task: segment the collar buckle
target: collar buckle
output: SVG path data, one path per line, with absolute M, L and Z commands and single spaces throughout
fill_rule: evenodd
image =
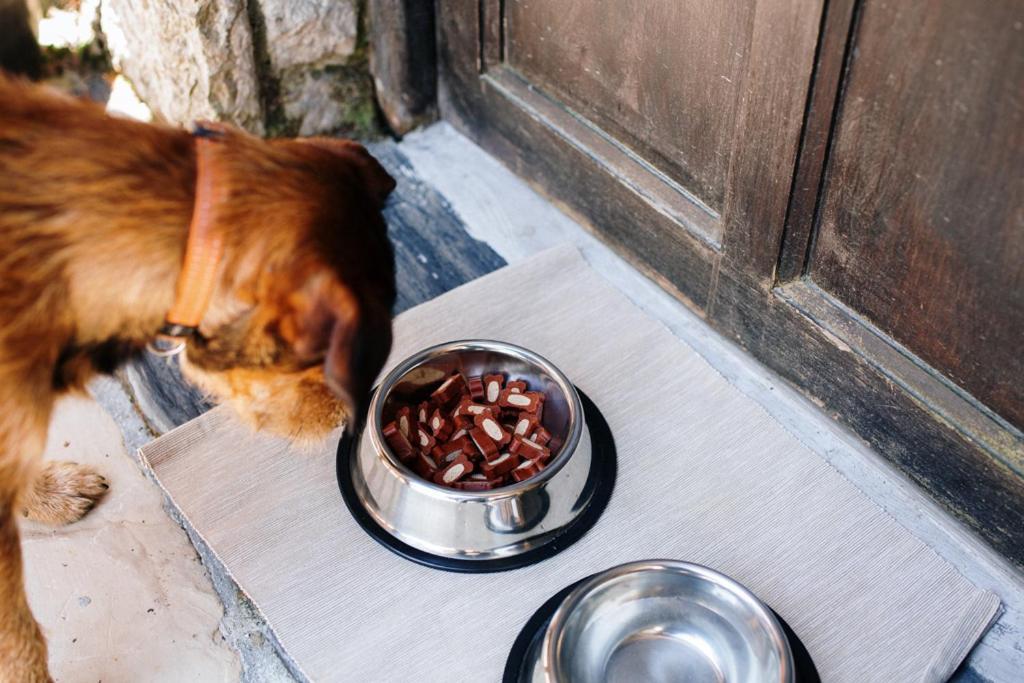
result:
M 146 347 L 147 351 L 155 356 L 163 358 L 168 358 L 176 356 L 180 354 L 184 351 L 186 344 L 185 339 L 180 337 L 170 337 L 161 334 L 152 339 L 147 342 Z

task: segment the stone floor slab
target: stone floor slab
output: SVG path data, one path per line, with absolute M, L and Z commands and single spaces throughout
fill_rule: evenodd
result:
M 58 530 L 28 521 L 21 524 L 29 602 L 48 639 L 51 673 L 57 682 L 101 681 L 238 681 L 240 667 L 237 655 L 223 643 L 218 627 L 223 610 L 206 573 L 183 530 L 166 515 L 160 493 L 126 452 L 118 426 L 93 399 L 73 396 L 59 403 L 51 423 L 45 458 L 92 464 L 108 479 L 111 489 L 106 498 L 81 521 Z

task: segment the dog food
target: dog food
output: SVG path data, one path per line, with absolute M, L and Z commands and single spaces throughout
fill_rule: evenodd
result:
M 504 379 L 503 375 L 497 374 L 484 376 L 484 382 L 485 392 L 484 399 L 487 404 L 497 404 L 504 383 Z
M 508 452 L 500 454 L 497 458 L 481 464 L 481 472 L 485 477 L 501 479 L 510 471 L 520 464 L 521 460 L 519 456 Z
M 410 460 L 414 457 L 415 452 L 408 438 L 393 421 L 385 426 L 382 431 L 385 439 L 391 449 L 398 458 L 404 462 Z
M 435 405 L 442 407 L 448 407 L 466 392 L 467 387 L 466 383 L 461 374 L 454 374 L 446 379 L 431 395 L 431 399 Z
M 474 468 L 473 463 L 464 455 L 460 455 L 447 466 L 434 474 L 434 481 L 439 484 L 450 485 L 454 484 L 472 472 Z
M 435 439 L 439 442 L 445 442 L 454 430 L 454 419 L 449 419 L 443 416 L 439 408 L 433 411 L 430 422 L 430 428 Z
M 432 458 L 419 452 L 409 466 L 420 476 L 425 479 L 432 479 L 436 473 L 438 468 Z
M 544 427 L 538 427 L 532 434 L 522 435 L 540 446 L 546 446 L 552 439 L 551 434 Z
M 531 440 L 516 436 L 509 448 L 509 452 L 521 456 L 528 460 L 538 460 L 545 464 L 550 458 L 550 449 Z
M 478 452 L 482 454 L 486 460 L 490 460 L 498 456 L 498 446 L 481 428 L 475 427 L 469 430 L 469 436 Z
M 468 377 L 455 373 L 444 380 L 430 395 L 428 400 L 399 407 L 394 413 L 395 419 L 383 427 L 384 440 L 397 458 L 421 477 L 443 486 L 466 491 L 485 491 L 527 480 L 544 469 L 556 448 L 551 435 L 541 424 L 545 393 L 530 390 L 526 381 L 516 379 L 508 380 L 501 372 Z
M 538 461 L 530 460 L 525 460 L 518 466 L 511 471 L 512 478 L 517 482 L 524 481 L 538 473 L 543 469 L 544 465 Z
M 511 440 L 511 436 L 495 416 L 491 413 L 484 413 L 477 416 L 474 420 L 475 425 L 481 430 L 499 447 L 507 445 Z
M 479 376 L 474 376 L 467 379 L 469 393 L 472 400 L 476 402 L 481 402 L 484 398 L 484 388 L 483 379 Z
M 409 439 L 412 433 L 412 409 L 408 406 L 403 408 L 396 413 L 396 420 L 400 431 L 405 438 Z
M 538 392 L 522 391 L 515 391 L 511 388 L 507 388 L 500 392 L 498 404 L 502 407 L 513 409 L 529 413 L 536 413 L 541 401 L 542 394 Z
M 507 383 L 506 388 L 510 391 L 514 393 L 521 393 L 527 390 L 528 386 L 526 382 L 521 380 L 515 380 Z
M 538 420 L 535 414 L 523 413 L 516 421 L 513 428 L 513 435 L 527 438 L 531 437 L 533 433 L 538 427 Z
M 483 491 L 493 489 L 502 485 L 502 478 L 489 478 L 485 475 L 481 473 L 473 473 L 466 478 L 456 482 L 453 486 L 461 490 L 472 491 Z
M 416 440 L 420 451 L 427 454 L 436 444 L 436 440 L 431 434 L 429 430 L 425 424 L 418 424 L 416 430 Z

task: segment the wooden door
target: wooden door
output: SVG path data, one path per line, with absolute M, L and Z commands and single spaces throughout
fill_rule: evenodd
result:
M 488 0 L 482 1 L 441 1 L 439 5 L 441 84 L 441 112 L 541 188 L 582 214 L 633 259 L 649 265 L 660 281 L 702 309 L 707 307 L 719 258 L 727 244 L 736 253 L 749 252 L 765 238 L 751 227 L 771 222 L 781 229 L 797 147 L 820 14 L 817 2 L 803 3 L 799 11 L 784 0 L 649 0 L 641 3 L 616 0 Z
M 1014 561 L 1024 565 L 1024 244 L 1022 9 L 1012 0 L 979 3 L 963 0 L 921 7 L 881 0 L 644 0 L 438 0 L 439 108 L 445 117 L 538 188 L 563 204 L 651 277 L 843 420 Z

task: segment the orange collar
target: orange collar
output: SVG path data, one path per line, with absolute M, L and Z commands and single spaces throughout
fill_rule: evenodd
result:
M 217 228 L 219 209 L 227 199 L 228 189 L 224 181 L 223 160 L 217 149 L 224 128 L 214 125 L 198 125 L 194 131 L 196 158 L 196 184 L 193 212 L 189 228 L 183 263 L 177 282 L 175 300 L 158 335 L 159 344 L 150 344 L 150 350 L 161 355 L 173 355 L 184 349 L 184 341 L 197 331 L 214 292 L 223 248 L 223 236 Z

